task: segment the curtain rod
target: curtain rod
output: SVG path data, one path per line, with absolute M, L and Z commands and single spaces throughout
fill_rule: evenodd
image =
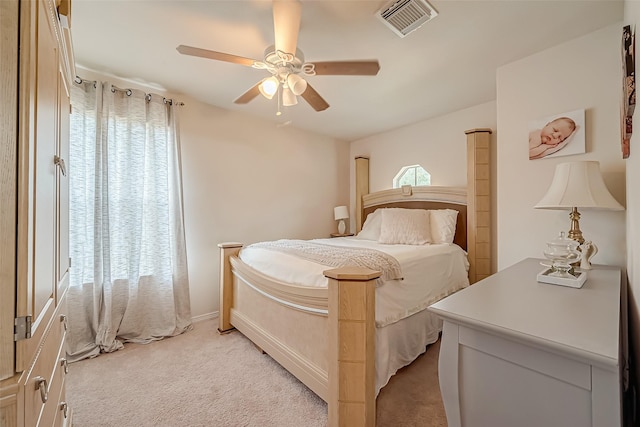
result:
M 74 80 L 75 84 L 89 83 L 93 83 L 95 89 L 97 87 L 97 81 L 84 79 L 78 76 L 76 76 Z M 186 103 L 179 101 L 175 101 L 170 98 L 163 97 L 163 103 L 171 105 L 184 106 Z M 127 89 L 123 89 L 113 85 L 113 84 L 109 83 L 112 87 L 112 92 L 115 92 L 116 90 L 126 92 L 127 96 L 131 96 L 133 90 L 128 88 Z M 152 96 L 155 94 L 147 93 L 145 91 L 145 100 L 150 103 Z

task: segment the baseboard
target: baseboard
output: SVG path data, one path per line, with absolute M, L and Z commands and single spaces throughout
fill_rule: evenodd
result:
M 214 312 L 208 313 L 205 314 L 192 317 L 192 322 L 196 323 L 197 322 L 213 319 L 218 318 L 219 314 L 219 310 Z

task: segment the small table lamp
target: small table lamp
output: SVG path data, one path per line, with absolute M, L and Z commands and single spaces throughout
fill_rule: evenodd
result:
M 339 206 L 334 208 L 334 220 L 339 221 L 338 226 L 338 234 L 344 234 L 346 229 L 345 221 L 344 220 L 349 218 L 349 214 L 347 206 Z
M 571 225 L 568 235 L 569 238 L 577 241 L 582 245 L 585 241 L 579 226 L 580 213 L 577 208 L 582 208 L 602 210 L 624 210 L 623 206 L 610 194 L 603 180 L 600 170 L 599 161 L 576 161 L 557 164 L 552 182 L 546 194 L 535 207 L 541 209 L 571 209 L 570 215 Z M 590 242 L 591 251 L 598 251 L 594 244 Z

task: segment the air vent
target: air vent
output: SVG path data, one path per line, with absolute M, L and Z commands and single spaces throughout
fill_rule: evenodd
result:
M 439 15 L 435 8 L 425 0 L 397 0 L 378 11 L 377 16 L 395 33 L 400 37 L 404 37 L 421 26 L 421 25 Z

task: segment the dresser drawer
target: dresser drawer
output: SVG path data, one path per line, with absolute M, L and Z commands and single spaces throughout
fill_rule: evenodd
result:
M 59 397 L 57 401 L 57 408 L 55 416 L 55 420 L 52 426 L 59 427 L 66 427 L 72 425 L 71 420 L 71 410 L 66 401 L 66 396 L 65 389 L 66 380 L 63 376 L 63 382 Z
M 45 426 L 52 425 L 57 412 L 58 400 L 63 385 L 66 366 L 64 341 L 66 333 L 60 315 L 60 308 L 64 306 L 63 303 L 56 311 L 50 323 L 42 345 L 36 355 L 35 361 L 24 383 L 24 402 L 25 426 L 33 426 L 40 425 Z
M 586 390 L 590 391 L 592 386 L 591 367 L 588 363 L 581 362 L 553 352 L 548 349 L 542 349 L 516 341 L 505 335 L 501 336 L 465 327 L 459 327 L 459 336 L 460 352 L 465 348 L 470 348 L 499 359 L 505 360 L 514 365 L 558 380 Z
M 51 384 L 49 388 L 47 401 L 43 408 L 41 417 L 37 426 L 53 426 L 58 413 L 60 410 L 60 397 L 62 393 L 65 377 L 65 365 L 60 361 L 64 356 L 64 348 L 61 344 L 57 360 L 58 362 L 54 368 Z

